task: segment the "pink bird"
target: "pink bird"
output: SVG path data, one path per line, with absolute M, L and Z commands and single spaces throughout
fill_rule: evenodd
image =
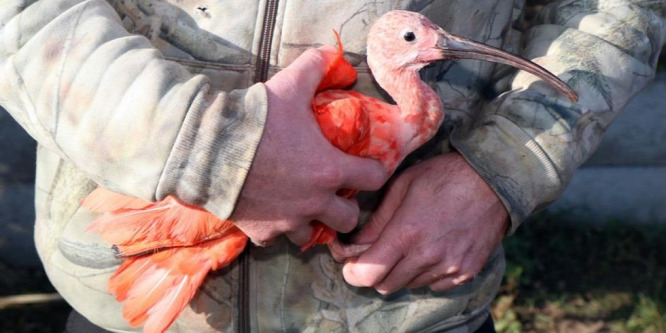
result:
M 338 54 L 330 56 L 325 76 L 313 101 L 315 116 L 326 138 L 336 147 L 349 154 L 377 159 L 391 174 L 407 155 L 434 136 L 443 120 L 444 112 L 440 98 L 419 76 L 419 70 L 429 63 L 445 59 L 479 59 L 503 63 L 520 68 L 539 76 L 573 101 L 577 100 L 577 94 L 555 76 L 536 64 L 491 47 L 449 34 L 420 14 L 406 11 L 393 11 L 384 15 L 375 22 L 369 33 L 367 43 L 367 62 L 377 82 L 397 102 L 397 106 L 353 91 L 340 90 L 355 82 L 356 71 L 343 57 L 343 51 L 338 35 Z M 107 289 L 124 303 L 123 314 L 132 326 L 144 325 L 144 332 L 165 332 L 194 295 L 208 272 L 227 265 L 241 253 L 247 242 L 247 236 L 234 226 L 232 221 L 222 221 L 201 208 L 184 204 L 173 197 L 154 203 L 121 195 L 99 188 L 84 200 L 83 205 L 92 211 L 103 213 L 88 229 L 99 233 L 105 241 L 113 244 L 124 262 L 110 279 Z M 316 244 L 331 244 L 336 238 L 336 232 L 319 222 L 315 222 L 315 231 L 310 242 L 304 246 L 304 250 Z M 339 195 L 352 197 L 357 191 L 344 189 Z

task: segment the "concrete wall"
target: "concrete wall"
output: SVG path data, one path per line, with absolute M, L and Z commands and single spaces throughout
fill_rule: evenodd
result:
M 577 171 L 569 187 L 557 201 L 547 209 L 547 213 L 564 214 L 573 221 L 595 223 L 602 223 L 614 220 L 644 224 L 657 223 L 666 223 L 666 73 L 659 73 L 652 84 L 631 101 L 609 128 L 600 146 L 588 162 Z

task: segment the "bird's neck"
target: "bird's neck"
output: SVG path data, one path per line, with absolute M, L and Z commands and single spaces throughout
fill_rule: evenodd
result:
M 424 82 L 420 78 L 418 71 L 412 70 L 404 70 L 387 73 L 376 77 L 379 84 L 396 101 L 401 117 L 406 124 L 413 124 L 415 132 L 409 150 L 415 149 L 433 137 L 436 133 L 440 126 L 444 116 L 444 112 L 441 100 L 437 93 Z

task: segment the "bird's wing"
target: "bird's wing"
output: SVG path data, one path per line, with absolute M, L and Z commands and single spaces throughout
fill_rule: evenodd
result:
M 328 54 L 326 61 L 327 65 L 325 74 L 316 91 L 319 92 L 332 89 L 343 89 L 349 86 L 355 82 L 357 77 L 357 72 L 349 62 L 344 59 L 344 55 L 343 46 L 339 34 L 334 29 L 334 31 L 338 46 L 336 54 Z
M 115 193 L 99 187 L 81 202 L 84 208 L 101 214 L 88 226 L 88 231 L 97 231 L 105 241 L 114 244 L 120 255 L 124 257 L 139 255 L 165 248 L 191 245 L 239 231 L 232 222 L 219 219 L 214 215 L 200 208 L 182 203 L 174 197 L 170 196 L 159 202 L 149 202 Z
M 313 100 L 314 115 L 324 135 L 334 146 L 348 154 L 366 157 L 370 143 L 369 137 L 370 125 L 369 113 L 367 109 L 366 97 L 353 91 L 327 90 L 317 94 Z M 320 222 L 316 221 L 312 224 L 313 234 L 309 242 L 301 247 L 302 252 L 318 244 L 330 244 L 336 239 L 336 231 Z M 357 191 L 350 189 L 341 189 L 337 194 L 347 198 L 353 197 Z
M 367 135 L 369 131 L 370 123 L 367 110 L 365 105 L 356 92 L 351 91 L 329 90 L 316 95 L 313 101 L 313 106 L 315 117 L 325 137 L 336 147 L 349 154 L 360 156 L 364 156 L 362 147 L 367 144 Z
M 220 238 L 186 247 L 172 248 L 151 254 L 126 259 L 110 279 L 108 285 L 108 291 L 116 296 L 117 300 L 123 302 L 123 317 L 134 327 L 144 325 L 143 332 L 164 332 L 169 327 L 191 300 L 210 270 L 214 270 L 227 265 L 234 260 L 243 250 L 247 242 L 247 236 L 239 230 Z

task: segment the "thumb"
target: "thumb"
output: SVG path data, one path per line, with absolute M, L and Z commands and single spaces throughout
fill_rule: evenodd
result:
M 309 49 L 302 54 L 280 73 L 289 77 L 293 82 L 294 86 L 298 88 L 303 94 L 303 96 L 309 96 L 309 100 L 314 96 L 315 91 L 325 74 L 328 63 L 331 57 L 331 49 L 335 50 L 330 45 L 316 49 Z
M 340 170 L 342 178 L 342 186 L 346 188 L 364 191 L 374 191 L 380 189 L 386 182 L 390 176 L 386 168 L 379 161 L 369 158 L 365 158 L 346 154 L 337 149 L 338 159 L 337 169 Z
M 353 243 L 360 244 L 368 244 L 376 242 L 381 234 L 400 208 L 409 187 L 410 182 L 398 180 L 391 184 L 378 209 L 373 214 L 370 219 L 356 235 L 352 239 Z

